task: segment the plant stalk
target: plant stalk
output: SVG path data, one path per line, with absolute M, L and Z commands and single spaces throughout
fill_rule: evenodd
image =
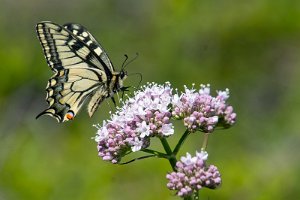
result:
M 174 155 L 176 156 L 180 149 L 187 137 L 190 133 L 188 129 L 186 129 L 186 130 L 183 135 L 182 135 L 175 148 L 173 152 Z
M 166 139 L 167 138 L 161 137 L 160 139 L 163 146 L 165 150 L 167 155 L 169 156 L 167 157 L 171 166 L 174 171 L 176 171 L 176 161 L 177 163 L 176 155 L 174 155 Z
M 205 133 L 204 136 L 203 142 L 202 146 L 201 151 L 206 151 L 207 145 L 208 145 L 208 141 L 209 133 Z

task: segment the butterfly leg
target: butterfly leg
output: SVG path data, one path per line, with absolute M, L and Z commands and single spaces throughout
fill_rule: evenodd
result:
M 113 102 L 115 107 L 116 107 L 116 103 L 114 97 L 111 97 L 112 102 Z
M 121 100 L 122 99 L 123 101 L 124 93 L 128 91 L 129 91 L 130 86 L 126 86 L 128 87 L 123 87 L 121 88 L 122 92 Z

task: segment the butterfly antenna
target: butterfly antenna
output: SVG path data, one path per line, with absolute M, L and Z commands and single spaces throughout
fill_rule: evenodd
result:
M 140 79 L 140 80 L 137 87 L 133 87 L 136 89 L 139 88 L 143 78 L 141 73 L 131 73 L 129 74 L 128 75 L 128 76 L 133 75 L 139 75 Z
M 129 60 L 126 64 L 127 59 L 128 59 L 128 56 L 127 55 L 124 56 L 127 56 L 126 58 L 127 58 L 123 63 L 125 65 L 122 65 L 122 69 L 126 69 L 124 68 L 129 65 L 131 63 L 138 58 L 139 54 L 137 52 L 136 55 L 133 59 Z
M 128 60 L 128 56 L 129 55 L 125 54 L 124 53 L 125 59 L 122 64 L 121 70 L 125 70 L 124 69 L 126 65 L 126 61 Z

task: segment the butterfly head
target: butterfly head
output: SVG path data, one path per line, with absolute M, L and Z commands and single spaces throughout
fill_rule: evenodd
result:
M 127 77 L 128 75 L 126 70 L 125 72 L 123 68 L 120 72 L 119 79 L 119 86 L 120 86 L 119 90 L 122 91 L 122 100 L 123 98 L 124 94 L 126 91 L 130 91 L 127 89 L 131 87 L 125 86 L 124 87 L 123 82 Z
M 124 86 L 124 84 L 123 84 L 125 79 L 126 79 L 128 75 L 127 76 L 127 71 L 126 71 L 122 69 L 119 73 L 119 75 L 117 79 L 117 84 L 116 84 L 114 89 L 115 91 L 113 92 L 119 92 L 117 91 L 123 90 Z
M 122 81 L 126 79 L 128 75 L 127 72 L 127 71 L 122 70 L 120 73 L 119 78 L 120 76 L 120 82 L 122 79 Z

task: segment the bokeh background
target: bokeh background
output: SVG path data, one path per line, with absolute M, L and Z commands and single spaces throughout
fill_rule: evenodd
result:
M 229 101 L 234 107 L 238 115 L 237 124 L 230 129 L 217 131 L 209 139 L 209 163 L 217 165 L 222 174 L 223 186 L 216 190 L 202 189 L 200 199 L 243 199 L 247 200 L 300 199 L 300 193 L 300 125 L 299 121 L 300 101 L 299 79 L 300 71 L 300 1 L 292 0 L 214 1 L 210 0 L 164 1 L 157 0 L 149 1 L 119 0 L 105 1 L 99 0 L 71 1 L 51 0 L 0 0 L 0 180 L 0 199 L 104 199 L 108 200 L 121 199 L 179 199 L 166 188 L 165 173 L 172 170 L 167 161 L 159 159 L 148 159 L 121 166 L 104 162 L 97 156 L 96 143 L 91 139 L 97 130 L 91 125 L 107 120 L 111 106 L 104 102 L 93 118 L 89 118 L 85 110 L 70 123 L 59 124 L 53 119 L 47 116 L 36 120 L 35 116 L 47 107 L 44 88 L 52 72 L 46 64 L 41 47 L 35 33 L 35 24 L 46 19 L 61 24 L 68 22 L 82 23 L 103 45 L 118 70 L 127 53 L 132 59 L 138 51 L 139 57 L 128 66 L 129 73 L 139 72 L 143 74 L 143 83 L 154 81 L 160 83 L 170 81 L 174 87 L 182 89 L 184 85 L 211 83 L 212 91 L 230 88 L 231 94 Z M 189 137 L 179 155 L 200 149 L 203 136 L 199 133 Z M 173 146 L 184 130 L 181 123 L 176 123 L 176 133 L 171 140 Z M 126 82 L 128 85 L 137 86 L 139 80 L 138 76 L 130 76 Z M 153 148 L 160 148 L 160 143 L 153 139 Z

